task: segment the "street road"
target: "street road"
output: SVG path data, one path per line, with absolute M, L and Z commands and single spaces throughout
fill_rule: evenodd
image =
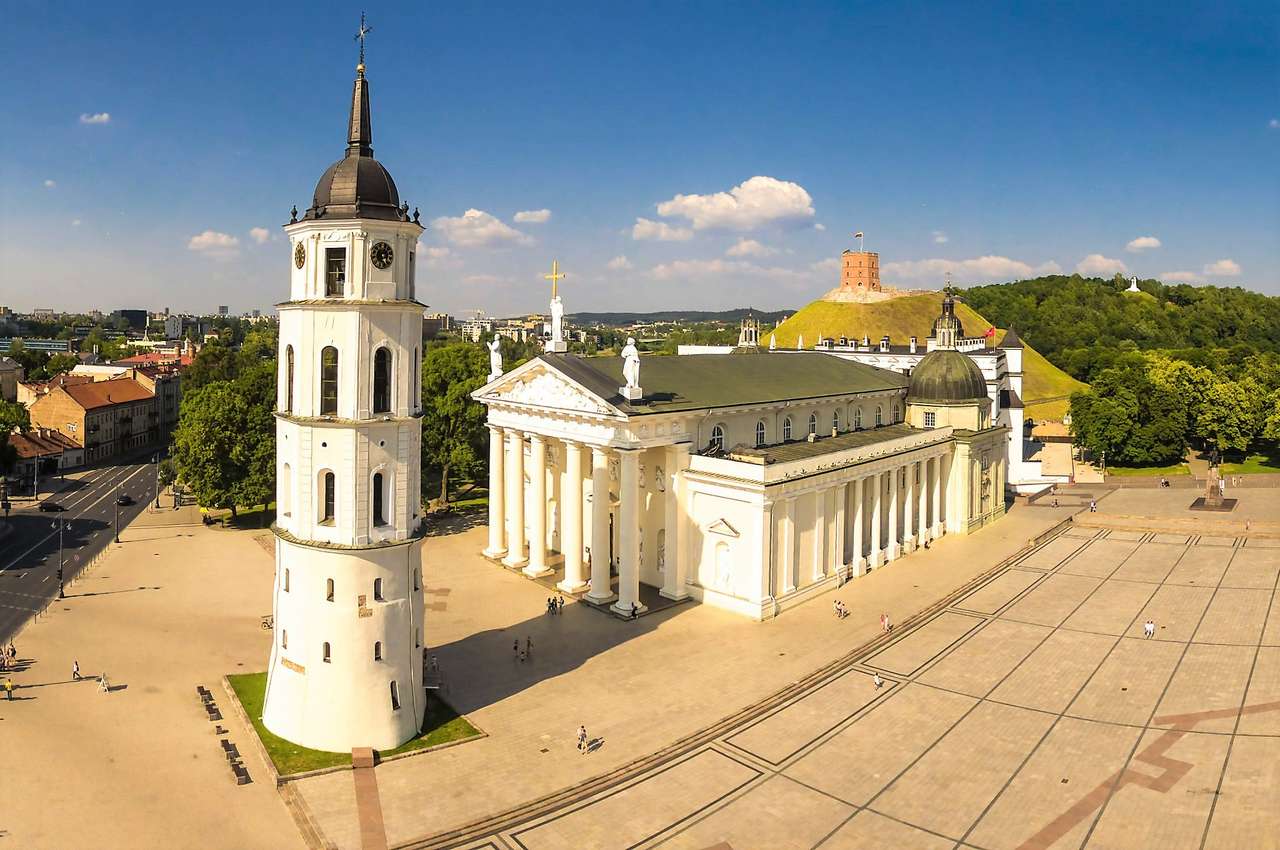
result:
M 124 528 L 154 500 L 155 464 L 135 462 L 100 468 L 48 499 L 67 509 L 61 512 L 39 512 L 37 503 L 32 503 L 12 512 L 9 519 L 14 531 L 0 542 L 0 642 L 7 642 L 30 617 L 58 595 L 59 532 L 57 526 L 59 519 L 68 524 L 62 532 L 64 582 L 68 584 L 77 573 L 114 539 L 117 492 L 131 496 L 135 504 L 119 507 L 120 528 Z M 68 588 L 68 596 L 76 592 Z

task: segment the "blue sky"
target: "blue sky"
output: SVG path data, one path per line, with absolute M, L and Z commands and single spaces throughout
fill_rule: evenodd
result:
M 499 315 L 546 308 L 545 270 L 558 256 L 568 310 L 801 306 L 838 283 L 835 259 L 857 229 L 880 255 L 886 283 L 937 288 L 948 270 L 959 283 L 1002 281 L 1052 270 L 1134 274 L 1280 291 L 1280 8 L 1273 2 L 1224 4 L 602 3 L 400 4 L 371 8 L 368 56 L 375 152 L 426 222 L 419 273 L 419 299 L 457 314 L 474 307 Z M 288 250 L 280 229 L 292 204 L 308 207 L 316 179 L 343 152 L 358 20 L 349 3 L 215 5 L 196 12 L 175 4 L 6 4 L 8 95 L 0 104 L 0 303 L 22 308 L 262 309 L 286 297 Z

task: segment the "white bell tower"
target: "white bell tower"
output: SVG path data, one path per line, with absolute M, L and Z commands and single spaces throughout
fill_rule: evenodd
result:
M 299 221 L 295 210 L 285 230 L 290 240 L 290 299 L 280 304 L 277 433 L 277 500 L 274 632 L 263 718 L 270 731 L 307 748 L 349 752 L 353 747 L 394 748 L 419 732 L 424 712 L 420 470 L 421 417 L 420 374 L 423 305 L 414 300 L 415 247 L 423 228 L 400 200 L 393 178 L 372 155 L 368 83 L 364 74 L 363 43 L 352 96 L 346 154 L 319 178 L 312 205 Z

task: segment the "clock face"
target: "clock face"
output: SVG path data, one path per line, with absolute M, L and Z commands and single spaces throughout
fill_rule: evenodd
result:
M 294 257 L 295 266 L 299 269 L 303 268 L 306 258 L 306 252 L 303 243 L 298 243 L 295 248 Z
M 387 243 L 383 241 L 378 241 L 371 249 L 370 256 L 373 263 L 378 269 L 386 269 L 392 264 L 394 256 L 392 247 Z

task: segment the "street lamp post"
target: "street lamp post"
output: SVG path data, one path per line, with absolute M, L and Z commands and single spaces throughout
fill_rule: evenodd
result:
M 120 484 L 117 484 L 117 492 L 115 502 L 115 543 L 120 543 L 119 531 L 120 523 L 119 511 L 120 503 Z
M 159 458 L 159 454 L 153 454 L 152 461 L 155 467 L 155 509 L 160 509 L 159 488 L 159 468 L 158 464 Z
M 57 576 L 59 587 L 59 599 L 65 598 L 64 587 L 64 582 L 63 559 L 64 555 L 63 542 L 63 533 L 66 523 L 60 518 L 52 524 L 57 528 L 59 536 L 59 559 L 58 563 Z

